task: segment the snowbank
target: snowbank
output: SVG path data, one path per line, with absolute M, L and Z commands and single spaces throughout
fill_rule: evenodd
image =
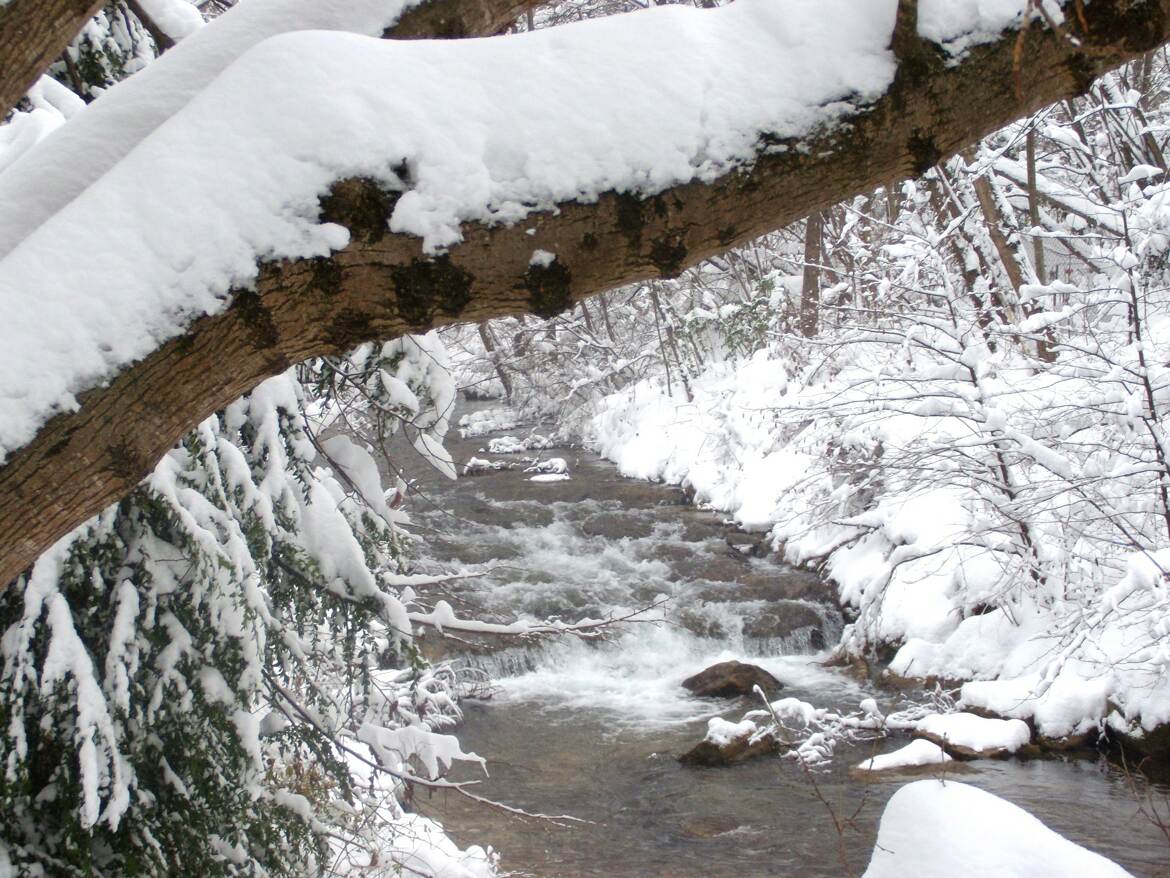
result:
M 716 363 L 694 383 L 695 401 L 686 403 L 671 397 L 655 382 L 643 381 L 602 401 L 589 429 L 589 443 L 604 456 L 614 461 L 624 476 L 689 485 L 695 490 L 696 501 L 731 513 L 744 529 L 768 530 L 782 511 L 784 496 L 802 480 L 813 466 L 813 458 L 787 443 L 766 410 L 787 391 L 789 379 L 783 366 L 762 352 L 737 368 L 729 363 Z
M 871 376 L 881 363 L 856 347 L 838 352 L 838 376 L 818 387 L 789 374 L 791 360 L 765 349 L 740 362 L 712 362 L 692 383 L 689 401 L 668 393 L 662 381 L 646 380 L 604 399 L 587 427 L 586 442 L 617 464 L 623 475 L 682 484 L 692 489 L 696 502 L 728 513 L 744 529 L 769 531 L 771 543 L 791 564 L 818 564 L 837 585 L 840 599 L 860 616 L 843 634 L 844 649 L 865 656 L 877 645 L 897 648 L 888 669 L 898 676 L 965 681 L 961 705 L 1032 723 L 1041 740 L 1094 734 L 1105 727 L 1139 739 L 1170 721 L 1170 587 L 1162 571 L 1170 569 L 1170 550 L 1123 553 L 1103 540 L 1104 550 L 1081 543 L 1077 560 L 1060 553 L 1076 537 L 1045 523 L 1043 551 L 1054 561 L 1049 581 L 1038 584 L 996 552 L 1008 539 L 990 525 L 981 487 L 908 464 L 887 471 L 872 449 L 910 456 L 919 448 L 949 449 L 970 438 L 972 428 L 957 418 L 905 413 L 918 397 L 881 409 Z M 1062 406 L 1085 386 L 1074 383 L 1055 392 L 1036 376 L 1034 392 L 1014 377 L 996 386 L 999 423 L 1007 424 L 1013 404 L 1027 417 L 1040 405 Z M 829 397 L 837 407 L 854 406 L 862 416 L 826 416 L 821 400 Z M 1149 484 L 1149 475 L 1117 487 L 1123 496 Z M 1045 457 L 1024 435 L 1012 446 Z M 1047 468 L 1060 468 L 1061 462 L 1045 458 Z

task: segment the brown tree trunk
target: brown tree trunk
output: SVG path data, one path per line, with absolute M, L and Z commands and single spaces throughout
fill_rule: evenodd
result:
M 590 311 L 586 302 L 581 300 L 578 305 L 585 327 L 588 332 L 592 337 L 596 338 L 596 332 Z
M 1032 227 L 1033 258 L 1034 268 L 1038 280 L 1042 285 L 1048 282 L 1047 277 L 1045 248 L 1045 238 L 1035 233 L 1040 227 L 1039 197 L 1037 192 L 1036 169 L 1036 136 L 1034 127 L 1029 129 L 1026 138 L 1026 166 L 1029 221 Z
M 513 394 L 513 385 L 500 360 L 499 352 L 490 329 L 485 323 L 479 323 L 477 327 L 480 338 L 488 358 L 491 362 L 504 390 L 506 399 L 511 401 Z
M 1096 0 L 1084 8 L 1090 30 L 1068 21 L 1074 39 L 1034 26 L 1027 35 L 1028 51 L 1018 56 L 1015 33 L 972 49 L 957 63 L 917 58 L 912 70 L 900 70 L 887 94 L 792 149 L 780 150 L 764 138 L 753 162 L 710 182 L 691 182 L 648 197 L 610 191 L 590 204 L 569 201 L 511 227 L 465 224 L 462 242 L 437 259 L 423 255 L 420 239 L 388 233 L 386 219 L 398 196 L 363 180 L 339 181 L 322 203 L 324 218 L 349 227 L 350 244 L 327 258 L 264 265 L 254 291 L 238 291 L 226 312 L 195 321 L 186 332 L 115 376 L 108 384 L 79 394 L 79 409 L 54 417 L 0 469 L 0 582 L 10 582 L 56 540 L 131 490 L 169 448 L 198 422 L 254 387 L 258 382 L 312 356 L 348 351 L 358 344 L 444 324 L 531 312 L 549 317 L 588 295 L 639 279 L 676 276 L 686 267 L 875 186 L 919 174 L 991 131 L 1054 100 L 1085 91 L 1092 76 L 1148 51 L 1170 36 L 1170 0 L 1133 4 L 1127 0 Z M 547 267 L 529 264 L 535 248 L 558 254 Z M 7 10 L 26 8 L 28 0 L 15 0 Z
M 799 328 L 802 335 L 807 338 L 816 336 L 818 329 L 818 318 L 820 306 L 820 282 L 823 245 L 824 213 L 818 212 L 809 216 L 806 222 L 802 284 L 799 311 Z
M 80 31 L 86 22 L 101 9 L 104 0 L 12 0 L 0 7 L 0 119 L 3 119 Z
M 608 305 L 608 295 L 603 291 L 596 296 L 597 300 L 600 305 L 608 339 L 612 343 L 616 343 L 617 339 L 612 323 Z
M 984 174 L 975 177 L 972 183 L 984 219 L 987 232 L 997 252 L 1001 264 L 1015 294 L 1012 303 L 1023 315 L 1030 316 L 1038 312 L 1036 305 L 1022 296 L 1021 289 L 1027 280 L 1024 273 L 1026 261 L 1018 234 L 1010 238 L 1003 230 L 1012 224 L 1000 209 L 993 194 L 991 181 Z M 1054 340 L 1051 328 L 1047 328 L 1042 337 L 1035 339 L 1035 357 L 1044 362 L 1051 362 L 1055 359 Z
M 983 255 L 963 224 L 959 223 L 956 233 L 950 236 L 948 246 L 955 265 L 959 270 L 964 292 L 970 300 L 975 311 L 977 324 L 988 347 L 993 352 L 997 350 L 997 343 L 993 329 L 995 324 L 1007 322 L 1002 302 L 994 287 L 990 285 L 987 292 L 990 303 L 986 301 L 976 286 L 981 274 L 990 274 Z M 948 180 L 945 166 L 939 166 L 933 179 L 928 182 L 928 189 L 932 206 L 940 222 L 944 225 L 956 221 L 963 212 Z

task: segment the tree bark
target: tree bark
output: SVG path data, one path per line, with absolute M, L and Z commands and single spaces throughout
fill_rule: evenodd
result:
M 79 32 L 86 22 L 101 9 L 104 0 L 11 0 L 0 8 L 0 119 L 3 119 Z
M 138 0 L 125 0 L 127 7 L 149 33 L 160 55 L 174 47 L 175 42 L 141 6 Z
M 799 326 L 801 334 L 808 339 L 817 336 L 821 286 L 820 281 L 823 246 L 824 213 L 816 212 L 809 216 L 806 222 L 802 284 L 799 311 Z
M 385 32 L 384 37 L 395 39 L 418 39 L 487 37 L 505 32 L 530 9 L 540 6 L 548 0 L 428 0 L 405 11 L 396 24 Z
M 999 207 L 1001 202 L 996 199 L 991 180 L 985 173 L 974 177 L 972 185 L 984 219 L 984 225 L 998 255 L 1013 292 L 1011 307 L 1019 310 L 1011 319 L 1018 319 L 1019 315 L 1031 316 L 1038 312 L 1036 304 L 1022 296 L 1022 286 L 1031 279 L 1035 279 L 1035 268 L 1027 264 L 1027 259 L 1015 220 Z M 1053 332 L 1050 327 L 1034 340 L 1034 352 L 1036 357 L 1044 362 L 1053 362 L 1055 357 Z M 1025 271 L 1029 271 L 1033 278 L 1025 277 Z M 1029 183 L 1034 187 L 1034 176 Z M 1010 238 L 1005 229 L 1011 233 Z
M 488 358 L 491 362 L 504 390 L 506 400 L 511 401 L 513 394 L 513 388 L 512 383 L 501 360 L 498 348 L 493 339 L 489 326 L 483 322 L 477 325 L 478 333 Z
M 1034 127 L 1030 127 L 1026 136 L 1026 166 L 1029 221 L 1032 227 L 1033 260 L 1035 272 L 1039 283 L 1044 284 L 1048 283 L 1048 275 L 1046 267 L 1045 238 L 1040 234 L 1041 224 L 1036 178 L 1036 133 Z
M 178 439 L 203 419 L 269 377 L 308 357 L 345 352 L 360 343 L 442 325 L 526 313 L 551 316 L 592 294 L 641 279 L 676 276 L 690 265 L 879 185 L 917 175 L 1006 123 L 1054 101 L 1086 90 L 1096 75 L 1155 47 L 1170 37 L 1170 1 L 1095 0 L 1084 8 L 1089 30 L 1070 18 L 1065 35 L 1035 25 L 1027 32 L 1027 51 L 1016 53 L 1016 33 L 973 49 L 956 65 L 915 52 L 912 65 L 902 64 L 888 93 L 830 130 L 792 145 L 761 141 L 755 163 L 709 183 L 693 182 L 647 197 L 610 191 L 591 204 L 569 202 L 512 226 L 464 225 L 463 242 L 438 259 L 425 257 L 418 238 L 388 233 L 386 220 L 397 196 L 361 178 L 337 182 L 322 204 L 324 217 L 350 228 L 351 244 L 327 258 L 264 265 L 255 291 L 238 292 L 226 312 L 196 321 L 183 336 L 170 341 L 104 386 L 79 395 L 80 409 L 54 418 L 0 470 L 0 582 L 11 582 L 53 542 L 131 490 Z M 548 267 L 529 264 L 535 248 L 558 254 Z

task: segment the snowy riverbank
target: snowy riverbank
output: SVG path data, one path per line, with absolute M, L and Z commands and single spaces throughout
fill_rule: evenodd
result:
M 809 387 L 794 381 L 781 364 L 762 351 L 744 362 L 715 364 L 691 384 L 692 400 L 669 396 L 660 382 L 644 381 L 606 399 L 586 429 L 586 441 L 630 476 L 679 484 L 693 491 L 696 502 L 727 513 L 746 530 L 766 531 L 773 545 L 790 563 L 816 565 L 837 585 L 841 603 L 856 615 L 842 637 L 841 650 L 850 657 L 888 660 L 887 675 L 964 682 L 961 705 L 1028 721 L 1038 739 L 1095 743 L 1100 732 L 1112 733 L 1141 752 L 1166 754 L 1165 727 L 1170 718 L 1170 602 L 1162 572 L 1170 561 L 1168 551 L 1103 551 L 1083 540 L 1063 559 L 1056 556 L 1076 540 L 1071 523 L 1060 533 L 1053 516 L 1036 512 L 1045 529 L 1037 550 L 1048 562 L 1046 579 L 1015 582 L 995 543 L 1007 541 L 977 483 L 936 465 L 944 448 L 960 443 L 963 421 L 912 408 L 848 406 L 867 365 L 846 366 L 832 381 Z M 1009 395 L 1002 386 L 996 396 L 998 415 L 1008 429 L 1032 401 L 1032 386 Z M 1040 479 L 1039 467 L 1027 468 L 1015 458 L 1020 478 Z M 1044 449 L 1030 448 L 1033 457 L 1043 459 Z
M 462 601 L 493 607 L 504 597 L 509 607 L 574 619 L 581 611 L 634 606 L 635 595 L 671 595 L 669 618 L 682 624 L 634 627 L 601 644 L 555 642 L 520 656 L 517 650 L 479 659 L 495 671 L 500 691 L 492 701 L 472 707 L 460 741 L 487 759 L 491 774 L 482 792 L 542 813 L 567 813 L 600 824 L 553 837 L 516 828 L 462 808 L 437 814 L 460 843 L 491 841 L 503 851 L 502 867 L 571 876 L 669 874 L 687 856 L 704 856 L 704 874 L 731 875 L 800 868 L 807 875 L 841 875 L 838 847 L 844 843 L 852 874 L 863 872 L 873 856 L 877 816 L 895 790 L 923 776 L 948 778 L 933 806 L 947 812 L 948 835 L 925 841 L 911 837 L 915 817 L 896 795 L 880 831 L 902 835 L 885 847 L 897 856 L 870 865 L 878 876 L 900 868 L 904 875 L 956 856 L 981 869 L 989 856 L 1030 869 L 1029 853 L 1007 839 L 989 852 L 983 829 L 1025 810 L 1065 837 L 1146 876 L 1161 856 L 1161 843 L 1147 839 L 1151 826 L 1128 817 L 1132 794 L 1119 772 L 1080 760 L 987 758 L 1019 751 L 1034 755 L 1028 724 L 953 713 L 943 699 L 933 706 L 918 693 L 885 691 L 821 663 L 825 655 L 758 644 L 732 623 L 758 614 L 751 601 L 780 594 L 786 580 L 816 578 L 733 550 L 735 532 L 710 514 L 680 504 L 679 490 L 618 477 L 612 465 L 534 434 L 509 410 L 483 407 L 462 415 L 454 460 L 483 459 L 489 464 L 471 478 L 425 485 L 424 492 L 443 503 L 435 525 L 453 511 L 463 523 L 446 547 L 449 562 L 478 564 L 495 557 L 509 561 L 461 587 Z M 788 746 L 757 749 L 786 756 L 703 769 L 676 760 L 706 732 L 768 731 L 771 721 L 753 700 L 695 700 L 681 682 L 711 664 L 734 658 L 758 664 L 783 684 L 772 711 L 786 721 Z M 831 802 L 870 803 L 863 818 L 839 840 L 818 801 L 806 794 L 810 770 Z M 535 486 L 528 480 L 534 457 L 567 460 L 571 480 Z M 1059 845 L 1084 874 L 1124 874 L 1095 854 L 1064 841 Z M 715 636 L 688 624 L 692 608 L 725 628 Z M 968 813 L 972 795 L 984 806 Z

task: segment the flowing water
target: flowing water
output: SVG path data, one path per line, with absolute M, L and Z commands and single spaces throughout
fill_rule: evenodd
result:
M 460 844 L 492 845 L 502 852 L 503 869 L 524 876 L 840 876 L 864 872 L 884 803 L 907 776 L 866 782 L 848 771 L 851 764 L 906 743 L 898 738 L 838 748 L 832 770 L 811 775 L 789 760 L 767 757 L 726 768 L 688 768 L 675 758 L 702 739 L 709 717 L 738 718 L 750 706 L 738 701 L 693 699 L 679 684 L 687 676 L 728 657 L 749 660 L 771 670 L 789 694 L 825 707 L 852 710 L 866 696 L 895 707 L 897 699 L 822 664 L 843 623 L 818 577 L 760 557 L 752 539 L 729 528 L 717 515 L 690 507 L 676 488 L 623 479 L 610 464 L 582 451 L 562 448 L 511 456 L 567 459 L 571 479 L 537 483 L 517 468 L 449 481 L 423 475 L 412 511 L 428 559 L 475 575 L 448 584 L 430 597 L 448 599 L 461 617 L 508 619 L 520 613 L 571 620 L 621 616 L 655 604 L 663 624 L 634 623 L 615 628 L 602 644 L 568 637 L 531 646 L 492 641 L 438 646 L 429 634 L 423 646 L 482 669 L 493 678 L 492 697 L 464 701 L 463 746 L 487 758 L 490 777 L 465 766 L 452 773 L 454 779 L 484 779 L 475 792 L 530 812 L 571 815 L 585 822 L 561 826 L 513 817 L 453 795 L 416 794 L 414 808 L 439 819 Z M 1170 848 L 1161 832 L 1137 812 L 1137 797 L 1121 771 L 1104 761 L 1045 759 L 965 763 L 960 778 L 1019 804 L 1065 835 L 1116 860 L 1138 876 L 1169 875 Z M 480 452 L 490 437 L 449 442 L 458 464 L 472 457 L 510 459 Z

